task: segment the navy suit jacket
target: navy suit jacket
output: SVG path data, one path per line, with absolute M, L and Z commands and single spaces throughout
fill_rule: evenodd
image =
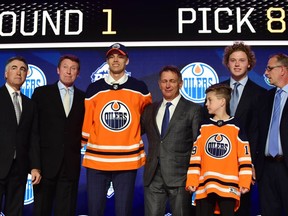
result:
M 41 157 L 42 175 L 47 178 L 52 178 L 57 175 L 63 162 L 67 171 L 66 173 L 68 178 L 76 180 L 79 178 L 81 163 L 81 140 L 82 126 L 84 115 L 84 105 L 85 93 L 74 86 L 74 94 L 73 103 L 68 118 L 66 116 L 57 82 L 54 84 L 36 88 L 31 98 L 36 102 L 39 113 L 39 121 L 40 143 Z
M 27 178 L 27 174 L 30 173 L 31 169 L 40 169 L 40 161 L 39 142 L 39 138 L 37 128 L 37 111 L 35 103 L 25 95 L 21 94 L 22 102 L 22 112 L 19 124 L 18 126 L 17 122 L 16 115 L 11 97 L 5 85 L 0 88 L 0 98 L 1 102 L 0 109 L 0 179 L 5 178 L 8 174 L 14 159 L 14 153 L 16 149 L 16 159 L 15 161 L 20 175 L 23 180 Z
M 235 113 L 235 117 L 244 131 L 248 139 L 249 140 L 252 159 L 253 160 L 255 154 L 257 142 L 257 121 L 256 116 L 259 109 L 259 100 L 262 100 L 263 96 L 263 95 L 267 90 L 264 88 L 258 85 L 249 79 L 248 80 L 244 88 Z M 230 81 L 229 79 L 223 82 L 221 82 L 230 85 Z
M 163 179 L 167 186 L 172 187 L 177 187 L 181 186 L 185 187 L 188 168 L 193 144 L 197 137 L 199 131 L 200 123 L 203 118 L 203 111 L 201 106 L 185 99 L 182 96 L 176 107 L 173 115 L 171 119 L 165 135 L 162 140 L 156 122 L 157 113 L 162 101 L 151 104 L 146 107 L 141 117 L 141 125 L 142 133 L 146 133 L 148 140 L 148 151 L 147 160 L 144 169 L 144 186 L 148 186 L 151 182 L 153 178 L 159 162 L 160 160 L 160 168 Z
M 265 169 L 265 150 L 266 144 L 269 128 L 272 112 L 274 99 L 276 88 L 272 88 L 274 89 L 269 90 L 262 99 L 260 104 L 260 108 L 258 118 L 258 126 L 259 130 L 258 143 L 256 150 L 256 161 L 255 165 L 257 180 L 259 181 L 261 178 L 263 169 Z M 283 109 L 279 127 L 281 143 L 285 163 L 288 171 L 288 100 L 287 100 Z

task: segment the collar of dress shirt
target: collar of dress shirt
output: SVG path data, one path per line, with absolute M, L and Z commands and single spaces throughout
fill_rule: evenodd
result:
M 58 87 L 60 91 L 64 89 L 68 89 L 67 88 L 59 79 L 58 83 Z M 74 91 L 74 86 L 73 85 L 69 87 L 68 88 L 70 93 L 73 93 Z
M 241 85 L 242 86 L 244 87 L 246 84 L 248 80 L 248 76 L 245 76 L 244 78 L 239 81 L 234 80 L 231 76 L 230 81 L 230 87 L 233 88 L 234 88 L 234 84 L 235 82 L 239 82 Z
M 181 97 L 181 94 L 180 94 L 171 101 L 168 101 L 171 102 L 174 107 L 176 107 Z M 163 101 L 161 106 L 164 106 L 165 107 L 167 102 L 168 102 L 167 100 L 163 98 Z
M 15 91 L 6 81 L 5 85 L 11 97 L 12 98 L 13 98 L 13 94 Z M 18 91 L 15 92 L 19 92 L 18 93 L 21 98 L 21 93 L 19 89 Z
M 288 92 L 288 84 L 286 84 L 282 89 L 287 95 Z M 277 90 L 279 89 L 278 87 Z

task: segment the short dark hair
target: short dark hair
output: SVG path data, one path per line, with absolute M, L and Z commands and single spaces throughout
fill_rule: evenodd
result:
M 27 71 L 28 69 L 28 64 L 25 58 L 21 56 L 16 56 L 9 58 L 6 63 L 5 70 L 6 72 L 8 68 L 7 67 L 12 61 L 17 60 L 23 62 L 25 64 Z
M 58 65 L 57 67 L 59 68 L 63 60 L 68 59 L 74 62 L 78 63 L 78 70 L 80 70 L 80 60 L 77 56 L 70 54 L 66 54 L 62 56 L 61 56 L 59 60 Z
M 229 115 L 230 113 L 230 104 L 232 88 L 227 84 L 219 83 L 215 84 L 214 84 L 207 88 L 205 92 L 207 94 L 209 92 L 215 92 L 217 98 L 224 98 L 226 101 L 226 111 Z
M 229 60 L 230 55 L 235 52 L 238 51 L 242 51 L 247 54 L 248 62 L 250 66 L 248 69 L 249 72 L 255 65 L 256 63 L 256 58 L 254 53 L 249 45 L 246 45 L 242 42 L 236 42 L 231 46 L 227 46 L 224 50 L 223 62 L 222 62 L 225 67 L 227 67 Z
M 162 68 L 159 72 L 159 81 L 161 78 L 162 73 L 166 71 L 170 71 L 176 74 L 178 78 L 178 79 L 181 83 L 182 79 L 182 75 L 178 67 L 174 65 L 169 65 L 162 67 Z

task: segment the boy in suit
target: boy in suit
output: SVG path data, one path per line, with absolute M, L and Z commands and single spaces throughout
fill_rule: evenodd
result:
M 231 76 L 228 80 L 223 81 L 222 83 L 229 85 L 232 89 L 230 105 L 230 115 L 237 118 L 248 139 L 250 145 L 252 160 L 253 160 L 255 153 L 256 144 L 257 128 L 256 118 L 255 117 L 259 109 L 258 104 L 260 97 L 267 90 L 254 82 L 248 77 L 248 73 L 253 69 L 256 63 L 256 59 L 255 55 L 250 46 L 247 45 L 242 42 L 235 42 L 233 45 L 225 47 L 224 51 L 223 60 L 223 64 L 228 70 Z M 250 191 L 241 196 L 241 203 L 240 207 L 236 213 L 237 216 L 246 216 L 251 214 L 251 192 Z M 254 174 L 252 184 L 256 183 L 255 182 L 255 176 Z

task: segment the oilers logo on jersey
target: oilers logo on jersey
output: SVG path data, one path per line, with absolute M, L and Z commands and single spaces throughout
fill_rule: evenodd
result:
M 131 120 L 131 116 L 130 112 L 128 108 L 123 102 L 116 100 L 107 103 L 103 108 L 100 115 L 101 122 L 104 127 L 111 131 L 118 132 L 125 130 L 130 124 Z
M 222 159 L 224 158 L 230 153 L 231 149 L 231 143 L 229 139 L 223 134 L 213 134 L 213 135 L 209 137 L 205 145 L 205 152 L 212 157 L 217 159 Z

